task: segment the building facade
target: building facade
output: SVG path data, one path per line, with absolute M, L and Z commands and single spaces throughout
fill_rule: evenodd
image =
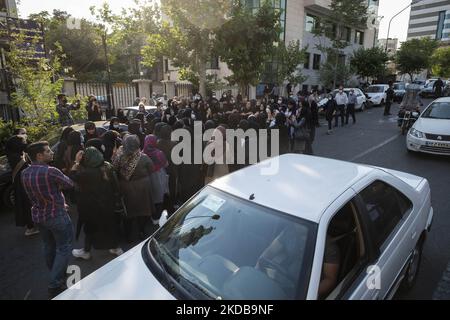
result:
M 299 41 L 302 47 L 308 47 L 307 60 L 301 68 L 303 74 L 307 76 L 307 80 L 293 91 L 308 90 L 317 88 L 322 89 L 319 73 L 321 66 L 326 60 L 326 56 L 317 49 L 317 45 L 331 45 L 330 39 L 323 37 L 315 37 L 312 31 L 315 21 L 321 18 L 326 18 L 331 12 L 329 8 L 332 0 L 268 0 L 276 9 L 281 10 L 281 25 L 283 29 L 280 41 L 288 44 L 292 41 Z M 350 57 L 354 51 L 361 47 L 371 48 L 377 45 L 377 32 L 376 25 L 372 28 L 366 27 L 359 29 L 349 28 L 345 28 L 341 32 L 349 44 L 341 53 L 340 60 L 343 63 L 350 63 Z M 217 60 L 208 68 L 208 73 L 213 75 L 218 79 L 224 79 L 232 73 L 224 62 Z M 250 97 L 254 98 L 265 84 L 274 85 L 274 79 L 270 77 L 275 73 L 270 69 L 270 65 L 277 65 L 269 61 L 267 70 L 263 76 L 259 88 L 250 88 Z M 179 82 L 178 77 L 177 70 L 170 66 L 170 62 L 165 62 L 166 81 Z M 378 15 L 378 0 L 367 0 L 370 10 L 371 20 Z M 260 7 L 265 0 L 243 0 L 244 4 L 251 9 L 256 10 Z
M 396 52 L 398 49 L 399 43 L 399 39 L 397 38 L 391 38 L 387 39 L 378 39 L 378 46 L 384 50 L 387 48 L 386 52 L 387 52 L 390 57 L 394 56 Z
M 438 40 L 446 42 L 450 41 L 450 0 L 422 0 L 412 5 L 411 8 L 410 18 L 408 32 L 408 40 L 416 38 L 429 37 Z

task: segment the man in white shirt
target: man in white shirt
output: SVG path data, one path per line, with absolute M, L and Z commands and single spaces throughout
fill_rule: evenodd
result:
M 345 126 L 345 112 L 346 106 L 348 103 L 348 97 L 346 93 L 344 91 L 342 86 L 339 87 L 339 92 L 336 94 L 335 99 L 337 106 L 337 111 L 335 117 L 335 127 L 338 127 L 338 119 L 340 115 L 341 121 L 341 126 Z

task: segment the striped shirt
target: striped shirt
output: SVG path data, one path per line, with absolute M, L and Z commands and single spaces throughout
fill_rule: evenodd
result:
M 62 189 L 69 189 L 74 187 L 74 183 L 70 178 L 66 176 L 57 168 L 42 164 L 33 163 L 32 165 L 23 171 L 21 177 L 24 188 L 32 204 L 32 208 L 31 210 L 33 222 L 38 223 L 46 221 L 50 218 L 53 218 L 65 212 L 66 204 Z

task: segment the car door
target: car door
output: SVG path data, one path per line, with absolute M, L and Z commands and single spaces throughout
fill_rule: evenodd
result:
M 357 99 L 357 104 L 356 109 L 360 109 L 363 104 L 364 102 L 365 104 L 366 98 L 362 92 L 360 91 L 362 90 L 356 89 Z
M 385 175 L 381 174 L 378 176 L 373 176 L 371 180 L 353 187 L 354 191 L 358 194 L 363 214 L 368 225 L 370 240 L 375 251 L 375 256 L 372 264 L 379 276 L 379 292 L 378 299 L 391 298 L 395 292 L 406 268 L 411 254 L 420 236 L 420 231 L 416 228 L 418 224 L 414 222 L 418 216 L 418 207 L 413 205 L 414 199 L 414 194 L 408 186 L 398 179 L 388 174 Z
M 378 291 L 375 287 L 369 290 L 365 284 L 369 263 L 374 255 L 373 250 L 370 245 L 370 239 L 366 225 L 361 215 L 356 193 L 350 188 L 338 198 L 324 213 L 320 221 L 317 235 L 316 248 L 308 293 L 308 299 L 354 299 L 369 300 L 376 299 L 378 295 Z M 339 252 L 339 260 L 338 277 L 333 289 L 327 294 L 323 296 L 320 295 L 321 285 L 324 275 L 323 271 L 327 260 L 326 254 L 329 236 L 333 237 L 337 242 Z M 353 218 L 352 222 L 356 232 L 351 231 L 352 225 L 347 225 L 340 219 L 338 226 L 343 232 L 339 231 L 336 227 L 335 220 L 345 214 L 349 215 Z M 332 225 L 334 228 L 334 232 L 329 232 Z M 355 256 L 350 256 L 354 248 Z M 350 236 L 354 238 L 347 238 Z

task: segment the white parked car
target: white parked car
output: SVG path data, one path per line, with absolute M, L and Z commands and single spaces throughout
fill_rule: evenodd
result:
M 433 102 L 425 109 L 409 131 L 406 141 L 407 150 L 444 155 L 450 155 L 450 97 L 437 99 Z
M 425 178 L 391 170 L 304 155 L 284 155 L 241 170 L 214 181 L 185 203 L 152 237 L 88 276 L 61 294 L 56 299 L 319 299 L 377 299 L 392 298 L 400 284 L 407 288 L 413 285 L 419 269 L 423 245 L 433 217 L 429 184 Z M 261 175 L 262 170 L 276 163 L 280 166 L 277 175 Z
M 130 121 L 132 121 L 139 112 L 139 107 L 137 106 L 131 106 L 133 107 L 128 107 L 124 108 L 124 114 L 126 118 Z M 145 106 L 145 109 L 147 113 L 154 113 L 157 109 L 157 107 L 155 106 Z
M 386 93 L 387 89 L 388 91 L 389 85 L 385 84 L 378 84 L 376 85 L 371 85 L 366 91 L 366 92 L 369 97 L 369 101 L 375 106 L 380 106 L 385 104 L 387 98 Z
M 353 89 L 357 97 L 357 103 L 355 106 L 355 110 L 357 110 L 364 111 L 367 107 L 367 99 L 363 92 L 358 88 L 345 88 L 344 91 L 348 96 L 351 89 L 352 90 Z M 319 109 L 320 108 L 325 108 L 325 106 L 329 99 L 327 98 L 323 98 L 325 99 L 320 100 L 318 104 Z M 336 97 L 335 96 L 339 90 L 337 89 L 332 92 L 333 97 Z

